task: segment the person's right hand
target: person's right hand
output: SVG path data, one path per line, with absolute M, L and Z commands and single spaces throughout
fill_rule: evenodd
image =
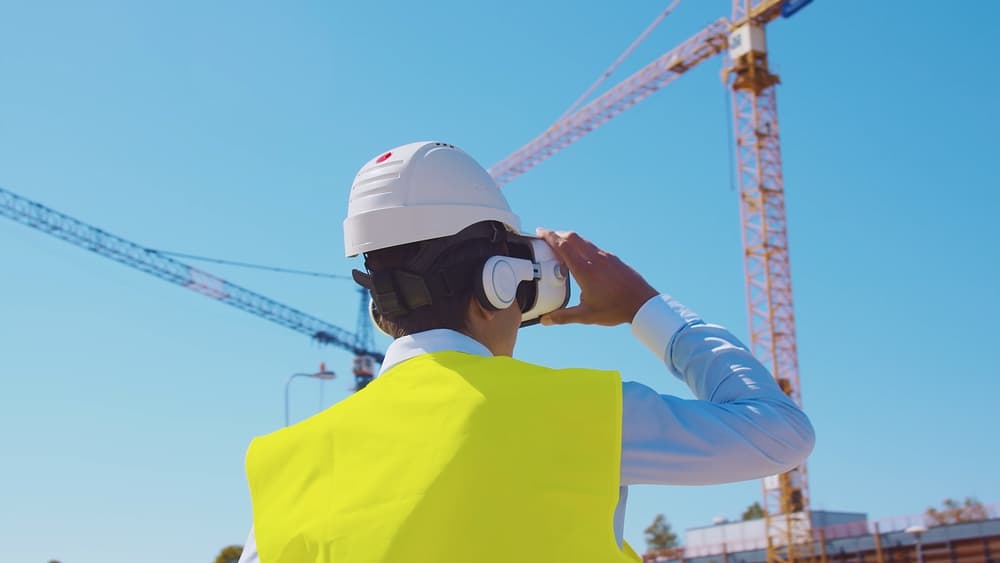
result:
M 643 304 L 658 293 L 642 276 L 614 255 L 602 250 L 573 232 L 557 232 L 539 227 L 536 234 L 547 242 L 560 260 L 568 268 L 580 287 L 580 301 L 578 305 L 554 311 L 541 317 L 541 324 L 547 325 L 577 323 L 610 326 L 630 322 Z

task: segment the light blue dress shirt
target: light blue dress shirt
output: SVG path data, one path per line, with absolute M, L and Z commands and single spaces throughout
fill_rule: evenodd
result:
M 707 324 L 668 295 L 660 295 L 645 302 L 632 321 L 632 334 L 665 363 L 670 372 L 687 384 L 696 398 L 692 401 L 661 394 L 637 382 L 622 382 L 623 417 L 620 495 L 613 524 L 616 538 L 621 546 L 628 486 L 638 484 L 689 485 L 712 484 L 753 479 L 781 473 L 801 464 L 813 449 L 814 431 L 806 415 L 780 389 L 768 371 L 737 338 L 721 326 Z M 388 348 L 381 373 L 401 362 L 420 355 L 448 350 L 486 356 L 492 354 L 483 344 L 454 330 L 437 329 L 397 338 Z M 239 563 L 260 563 L 252 528 Z

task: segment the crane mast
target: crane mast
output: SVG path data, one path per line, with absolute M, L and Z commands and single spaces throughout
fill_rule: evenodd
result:
M 7 190 L 0 187 L 0 216 L 4 216 L 98 254 L 255 315 L 308 335 L 320 343 L 333 345 L 350 351 L 359 356 L 367 356 L 381 363 L 385 356 L 371 347 L 370 334 L 366 339 L 312 316 L 222 279 L 151 249 L 141 246 Z
M 778 15 L 783 3 L 774 1 L 734 0 L 729 48 L 729 65 L 724 72 L 732 90 L 734 136 L 749 325 L 752 352 L 769 369 L 783 391 L 801 406 L 795 327 L 775 87 L 780 82 L 778 76 L 769 70 L 764 24 Z M 783 474 L 766 478 L 762 482 L 768 562 L 811 560 L 813 548 L 806 468 L 804 464 Z

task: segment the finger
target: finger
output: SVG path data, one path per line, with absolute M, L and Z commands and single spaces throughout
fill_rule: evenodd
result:
M 565 250 L 564 255 L 574 255 L 579 258 L 574 265 L 567 264 L 574 274 L 581 273 L 581 269 L 594 267 L 597 264 L 603 264 L 608 255 L 595 245 L 575 232 L 571 231 L 557 231 L 556 234 L 562 240 L 561 244 Z
M 561 325 L 575 323 L 585 323 L 591 312 L 590 308 L 584 304 L 581 304 L 576 306 L 557 310 L 542 316 L 540 320 L 541 324 L 546 325 Z
M 552 230 L 542 228 L 538 228 L 535 233 L 544 240 L 550 247 L 560 260 L 568 265 L 576 257 L 568 255 L 566 247 L 562 237 Z
M 568 238 L 557 232 L 542 228 L 538 228 L 535 233 L 545 240 L 562 262 L 568 266 L 572 272 L 584 266 L 592 259 L 586 256 L 581 254 L 576 246 Z
M 581 236 L 575 231 L 560 231 L 556 233 L 564 238 L 568 247 L 584 255 L 590 256 L 594 256 L 601 253 L 601 249 L 585 238 Z

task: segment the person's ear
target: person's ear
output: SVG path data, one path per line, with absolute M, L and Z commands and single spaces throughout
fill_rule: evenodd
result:
M 467 311 L 467 317 L 471 320 L 475 320 L 490 321 L 497 315 L 497 310 L 485 306 L 474 296 L 470 299 Z

